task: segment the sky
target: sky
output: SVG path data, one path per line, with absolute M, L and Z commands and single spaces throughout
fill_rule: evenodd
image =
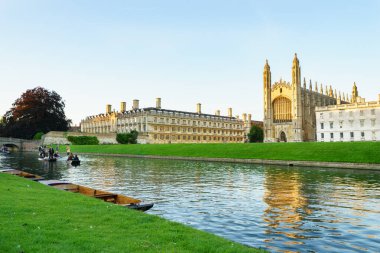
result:
M 140 107 L 155 106 L 155 97 L 162 97 L 162 108 L 196 112 L 196 103 L 202 103 L 202 112 L 212 114 L 218 109 L 226 116 L 228 107 L 233 107 L 233 114 L 251 113 L 254 120 L 263 120 L 263 91 L 262 72 L 267 58 L 272 70 L 272 82 L 283 79 L 291 82 L 291 64 L 296 52 L 300 61 L 302 78 L 331 86 L 339 91 L 351 93 L 353 82 L 357 84 L 360 95 L 369 101 L 378 99 L 380 92 L 380 0 L 283 1 L 241 0 L 228 1 L 218 0 L 142 0 L 136 1 L 60 0 L 0 0 L 0 115 L 11 108 L 13 102 L 26 90 L 39 86 L 55 91 L 61 95 L 66 104 L 66 115 L 76 125 L 87 116 L 105 112 L 106 104 L 112 104 L 113 109 L 119 110 L 120 102 L 127 101 L 127 108 L 131 107 L 133 99 L 140 99 Z

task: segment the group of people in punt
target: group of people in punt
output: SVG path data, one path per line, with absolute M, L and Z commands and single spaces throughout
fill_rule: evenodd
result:
M 61 157 L 60 156 L 58 150 L 58 145 L 55 150 L 53 147 L 40 146 L 39 149 L 39 156 L 40 158 L 44 158 L 46 157 L 50 159 L 57 158 Z
M 59 153 L 59 146 L 58 144 L 55 148 L 55 149 L 51 146 L 52 147 L 40 146 L 39 149 L 39 157 L 42 158 L 48 157 L 50 159 L 57 158 L 61 157 Z M 74 154 L 70 151 L 70 147 L 68 144 L 66 147 L 67 161 L 79 161 L 79 157 L 76 155 L 72 155 Z

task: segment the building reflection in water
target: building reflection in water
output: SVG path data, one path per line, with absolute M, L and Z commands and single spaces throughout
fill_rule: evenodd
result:
M 294 170 L 287 170 L 283 168 L 281 169 L 269 169 L 265 171 L 265 175 L 264 186 L 265 188 L 263 200 L 268 205 L 263 214 L 263 220 L 267 225 L 266 234 L 275 234 L 287 237 L 286 244 L 302 244 L 302 240 L 296 240 L 299 239 L 303 239 L 304 237 L 302 229 L 303 219 L 312 212 L 308 207 L 308 199 L 303 193 L 302 188 L 303 186 L 300 174 Z M 265 242 L 269 243 L 275 238 L 271 237 Z M 276 236 L 277 241 L 282 236 Z M 289 238 L 296 239 L 289 241 Z

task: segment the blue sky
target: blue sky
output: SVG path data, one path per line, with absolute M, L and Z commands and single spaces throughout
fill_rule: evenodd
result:
M 263 114 L 262 73 L 265 59 L 269 60 L 272 72 L 272 82 L 282 78 L 290 81 L 292 59 L 296 51 L 299 56 L 303 77 L 328 85 L 344 92 L 351 92 L 353 81 L 357 83 L 360 95 L 370 100 L 376 100 L 380 89 L 380 16 L 380 1 L 253 1 L 208 1 L 186 0 L 166 1 L 106 1 L 86 0 L 38 1 L 0 0 L 0 83 L 1 87 L 0 114 L 4 114 L 24 90 L 40 86 L 57 91 L 66 102 L 66 113 L 76 124 L 86 116 L 105 112 L 105 104 L 111 104 L 118 110 L 120 101 L 126 101 L 129 108 L 133 99 L 139 99 L 141 107 L 154 106 L 156 97 L 162 97 L 162 108 L 195 111 L 197 102 L 202 103 L 202 112 L 211 113 L 218 109 L 227 115 L 227 107 L 233 107 L 233 114 L 252 113 L 253 119 L 262 120 Z

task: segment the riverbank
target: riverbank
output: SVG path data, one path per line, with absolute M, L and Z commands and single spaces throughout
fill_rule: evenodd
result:
M 7 252 L 153 252 L 264 252 L 257 249 L 249 248 L 214 235 L 151 215 L 131 210 L 84 196 L 57 190 L 29 180 L 10 175 L 0 173 L 0 223 L 2 227 L 0 231 L 0 252 Z
M 333 167 L 373 169 L 380 169 L 380 142 L 338 142 L 326 143 L 310 142 L 308 143 L 258 143 L 244 144 L 240 143 L 228 144 L 162 144 L 140 145 L 81 145 L 72 146 L 72 151 L 77 153 L 119 155 L 131 157 L 156 158 L 190 160 L 254 163 L 265 164 L 310 166 L 327 167 Z

